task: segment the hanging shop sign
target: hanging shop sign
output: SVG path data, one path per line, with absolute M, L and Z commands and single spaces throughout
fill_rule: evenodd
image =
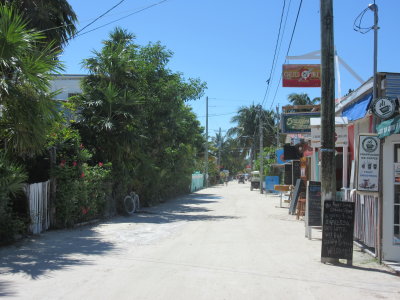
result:
M 379 138 L 375 135 L 359 135 L 358 158 L 357 186 L 357 191 L 379 192 L 379 168 L 380 142 Z
M 335 129 L 335 147 L 347 147 L 348 145 L 348 131 L 347 126 L 336 126 Z M 321 148 L 321 127 L 313 127 L 315 126 L 311 127 L 311 147 L 316 148 Z
M 282 79 L 283 87 L 321 87 L 321 68 L 319 64 L 283 64 L 283 72 Z
M 320 113 L 319 112 L 317 113 L 294 113 L 282 114 L 282 133 L 290 134 L 291 133 L 311 133 L 310 118 L 320 117 Z
M 382 139 L 383 138 L 387 136 L 389 136 L 393 134 L 397 134 L 400 133 L 400 116 L 397 116 L 392 119 L 384 121 L 377 125 L 376 128 L 378 135 L 378 137 Z
M 395 114 L 396 110 L 396 105 L 395 100 L 387 98 L 379 98 L 375 100 L 374 100 L 371 105 L 371 110 L 374 115 L 381 119 L 386 119 L 390 118 Z

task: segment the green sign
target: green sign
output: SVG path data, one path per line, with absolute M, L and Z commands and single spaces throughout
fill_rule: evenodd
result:
M 288 133 L 286 134 L 295 133 L 310 133 L 311 131 L 310 122 L 310 118 L 320 117 L 320 113 L 319 112 L 317 113 L 294 113 L 282 114 L 282 133 Z
M 400 116 L 396 116 L 395 118 L 385 121 L 376 126 L 377 134 L 378 132 L 378 137 L 381 139 L 387 136 L 389 136 L 393 134 L 397 134 L 400 133 Z

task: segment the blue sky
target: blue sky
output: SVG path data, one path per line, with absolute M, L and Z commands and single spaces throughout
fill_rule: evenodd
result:
M 185 78 L 199 78 L 207 83 L 208 88 L 204 94 L 209 97 L 209 135 L 213 136 L 220 127 L 223 131 L 235 126 L 230 120 L 240 106 L 263 103 L 265 109 L 269 109 L 288 104 L 287 97 L 290 93 L 308 93 L 311 98 L 320 96 L 320 88 L 283 88 L 278 83 L 301 0 L 178 0 L 168 0 L 155 6 L 112 24 L 76 38 L 66 47 L 61 58 L 65 64 L 67 74 L 84 74 L 85 70 L 81 69 L 81 60 L 92 56 L 91 50 L 100 50 L 102 40 L 107 39 L 109 32 L 117 25 L 135 34 L 140 45 L 159 41 L 174 53 L 169 66 L 170 70 L 183 73 Z M 373 75 L 373 31 L 363 34 L 353 30 L 354 19 L 374 0 L 334 0 L 334 29 L 335 44 L 339 55 L 365 80 Z M 400 0 L 375 0 L 379 8 L 378 59 L 378 71 L 387 72 L 400 72 L 398 20 L 399 22 Z M 320 0 L 303 0 L 289 55 L 299 55 L 318 50 L 320 46 L 320 21 L 319 8 Z M 78 29 L 83 27 L 121 0 L 68 0 L 80 19 Z M 162 0 L 125 0 L 122 4 L 90 26 L 87 31 L 95 28 L 161 1 Z M 286 5 L 282 27 L 283 37 L 266 98 L 264 98 L 268 85 L 267 81 L 270 75 L 282 9 L 284 1 Z M 346 93 L 350 88 L 355 89 L 360 85 L 344 68 L 340 67 L 342 94 Z M 190 103 L 201 122 L 205 127 L 205 97 Z M 373 25 L 373 12 L 368 10 L 361 24 L 367 27 Z M 316 60 L 290 61 L 290 63 L 320 63 Z M 287 21 L 283 31 L 286 14 Z

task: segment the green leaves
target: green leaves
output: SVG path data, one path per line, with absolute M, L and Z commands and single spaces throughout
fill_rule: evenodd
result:
M 84 60 L 83 64 L 90 74 L 82 83 L 84 93 L 73 100 L 81 113 L 76 126 L 80 131 L 86 145 L 95 151 L 97 159 L 113 162 L 114 185 L 116 194 L 125 194 L 132 185 L 144 201 L 156 201 L 161 197 L 170 196 L 186 190 L 193 170 L 196 156 L 203 144 L 202 129 L 191 109 L 185 105 L 185 101 L 197 99 L 203 94 L 206 84 L 197 79 L 184 79 L 181 74 L 173 72 L 166 67 L 173 53 L 159 43 L 150 43 L 144 47 L 134 43 L 134 35 L 120 28 L 116 28 L 110 35 L 109 39 L 103 42 L 103 49 L 93 52 L 93 57 Z

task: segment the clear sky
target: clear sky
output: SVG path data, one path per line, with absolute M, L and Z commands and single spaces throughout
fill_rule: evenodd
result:
M 287 97 L 290 93 L 308 93 L 311 98 L 320 96 L 320 88 L 282 88 L 279 81 L 300 3 L 302 4 L 289 55 L 299 55 L 318 50 L 320 46 L 320 29 L 319 0 L 165 0 L 125 0 L 123 3 L 82 32 L 90 30 L 131 14 L 127 18 L 75 38 L 65 49 L 61 59 L 65 62 L 66 74 L 82 74 L 87 73 L 81 67 L 81 60 L 92 56 L 91 50 L 100 50 L 102 40 L 107 39 L 109 32 L 117 25 L 135 34 L 140 45 L 159 41 L 174 53 L 169 66 L 171 70 L 183 73 L 185 78 L 199 78 L 207 83 L 208 88 L 204 94 L 209 97 L 209 135 L 214 136 L 216 131 L 221 127 L 223 131 L 235 126 L 230 120 L 240 106 L 263 103 L 264 108 L 269 109 L 288 104 Z M 374 0 L 334 0 L 334 37 L 338 55 L 352 67 L 365 81 L 373 75 L 373 31 L 363 34 L 353 30 L 353 23 L 357 17 Z M 400 72 L 400 60 L 398 56 L 400 46 L 399 23 L 400 0 L 376 0 L 379 10 L 378 57 L 378 71 L 387 72 Z M 68 0 L 80 19 L 78 29 L 83 27 L 121 0 Z M 361 85 L 344 68 L 340 67 L 342 94 Z M 190 103 L 201 122 L 205 127 L 205 97 Z M 282 10 L 284 3 L 285 7 L 281 29 L 282 39 L 276 55 L 276 64 L 271 77 L 269 89 L 267 81 L 270 77 L 275 50 Z M 373 11 L 367 11 L 361 24 L 365 27 L 373 26 Z M 290 63 L 320 63 L 316 59 L 306 61 L 290 61 Z M 136 12 L 158 2 L 159 4 L 140 12 Z

